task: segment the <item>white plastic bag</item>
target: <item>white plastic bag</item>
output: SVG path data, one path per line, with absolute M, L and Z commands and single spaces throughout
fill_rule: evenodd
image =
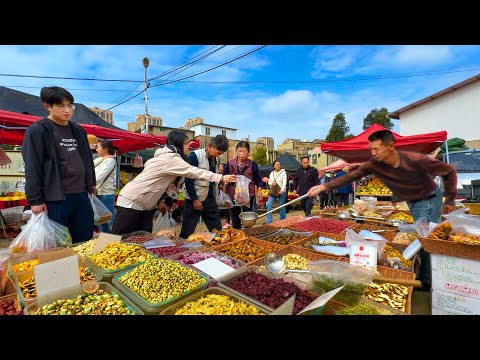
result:
M 157 237 L 164 236 L 171 238 L 172 240 L 176 238 L 176 228 L 177 224 L 175 220 L 172 218 L 171 213 L 168 211 L 163 214 L 159 215 L 153 227 L 152 231 Z
M 235 206 L 243 206 L 250 207 L 249 184 L 252 181 L 246 177 L 242 175 L 237 175 L 236 178 L 235 194 L 234 195 Z
M 225 191 L 219 190 L 218 196 L 217 196 L 216 200 L 218 207 L 219 210 L 224 209 L 229 209 L 233 207 L 233 202 L 229 195 L 224 192 Z
M 106 206 L 93 194 L 89 194 L 89 196 L 93 211 L 94 215 L 94 224 L 98 225 L 108 223 L 111 219 L 113 215 L 112 214 Z

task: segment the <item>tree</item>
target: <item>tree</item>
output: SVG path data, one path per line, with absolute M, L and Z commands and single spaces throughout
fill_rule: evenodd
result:
M 252 156 L 253 160 L 260 166 L 268 165 L 267 150 L 265 147 L 258 147 L 253 151 Z
M 345 114 L 343 113 L 338 113 L 334 118 L 332 122 L 332 125 L 326 138 L 326 142 L 333 142 L 345 139 L 349 130 L 349 128 L 347 125 L 345 118 Z
M 380 125 L 389 130 L 393 129 L 394 124 L 391 120 L 387 115 L 389 111 L 385 108 L 380 108 L 382 109 L 375 109 L 371 110 L 369 114 L 364 118 L 363 129 L 367 129 L 375 123 L 379 124 Z

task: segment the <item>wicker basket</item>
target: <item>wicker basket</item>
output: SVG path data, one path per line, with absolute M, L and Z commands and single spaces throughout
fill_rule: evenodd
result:
M 480 203 L 463 203 L 463 205 L 469 209 L 469 214 L 474 215 L 480 215 Z
M 0 303 L 1 305 L 4 301 L 13 300 L 13 304 L 16 311 L 18 311 L 22 312 L 23 310 L 21 305 L 15 293 L 14 293 L 12 294 L 11 294 L 3 296 L 0 297 Z
M 466 258 L 471 259 L 480 260 L 480 245 L 473 245 L 462 243 L 455 242 L 450 240 L 444 240 L 429 238 L 425 238 L 419 237 L 420 242 L 425 251 L 432 253 L 441 254 L 450 256 Z

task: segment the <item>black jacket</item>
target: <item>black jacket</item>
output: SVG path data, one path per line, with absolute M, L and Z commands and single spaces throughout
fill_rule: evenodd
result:
M 47 201 L 59 201 L 65 199 L 62 177 L 53 135 L 53 127 L 48 118 L 44 118 L 32 124 L 26 131 L 22 146 L 22 154 L 25 164 L 25 174 L 26 182 L 25 191 L 29 205 L 40 205 Z M 78 148 L 85 167 L 85 177 L 86 187 L 85 191 L 92 192 L 96 182 L 93 160 L 90 150 L 85 130 L 80 126 L 74 123 L 69 122 L 78 143 Z
M 310 188 L 314 186 L 319 184 L 318 169 L 314 168 L 309 165 L 305 170 L 302 165 L 297 169 L 294 180 L 294 189 L 298 189 L 298 194 L 303 195 L 307 193 Z

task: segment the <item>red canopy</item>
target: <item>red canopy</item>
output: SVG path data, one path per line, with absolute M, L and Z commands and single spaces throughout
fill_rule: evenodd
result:
M 371 133 L 381 130 L 388 130 L 377 124 L 373 125 L 355 137 L 349 139 L 328 143 L 322 143 L 320 146 L 322 151 L 350 162 L 361 162 L 369 160 L 371 157 L 368 138 Z M 396 141 L 396 148 L 400 150 L 429 154 L 439 147 L 447 138 L 447 132 L 444 131 L 406 136 L 402 136 L 392 131 Z
M 157 136 L 149 134 L 141 134 L 123 130 L 119 130 L 107 128 L 96 125 L 77 123 L 83 127 L 88 134 L 93 134 L 102 140 L 104 139 L 112 141 L 113 145 L 119 148 L 118 152 L 119 154 L 131 151 L 135 151 L 157 146 L 161 145 L 166 143 L 166 136 Z M 0 110 L 0 144 L 22 145 L 24 134 L 27 128 L 34 122 L 41 119 L 41 117 L 16 113 L 8 111 Z

